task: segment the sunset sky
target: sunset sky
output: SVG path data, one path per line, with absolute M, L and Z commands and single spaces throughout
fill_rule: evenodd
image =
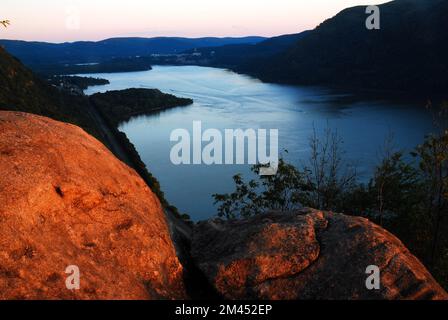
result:
M 0 38 L 58 42 L 82 40 L 99 40 L 111 37 L 124 36 L 146 37 L 161 36 L 201 37 L 206 36 L 245 36 L 250 35 L 271 36 L 298 32 L 313 28 L 325 19 L 331 17 L 344 8 L 356 5 L 378 4 L 389 1 L 373 0 L 224 0 L 163 0 L 159 1 L 143 0 L 1 0 L 0 9 L 0 20 L 7 19 L 11 20 L 11 26 L 6 30 L 0 30 Z

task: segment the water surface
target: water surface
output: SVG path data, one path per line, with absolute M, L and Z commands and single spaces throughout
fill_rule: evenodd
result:
M 159 180 L 168 200 L 183 212 L 190 214 L 194 220 L 206 219 L 216 214 L 216 209 L 213 204 L 212 194 L 233 191 L 232 176 L 237 173 L 250 174 L 250 167 L 246 165 L 173 165 L 170 160 L 170 151 L 174 143 L 169 140 L 172 129 L 185 128 L 191 132 L 193 120 L 201 120 L 204 128 L 228 129 L 247 128 L 279 129 L 279 148 L 289 152 L 284 154 L 285 158 L 297 164 L 305 163 L 309 153 L 309 138 L 315 127 L 320 135 L 327 126 L 337 130 L 344 140 L 345 159 L 357 163 L 361 180 L 367 180 L 379 160 L 379 152 L 387 136 L 392 132 L 396 146 L 408 151 L 415 147 L 432 128 L 431 117 L 421 104 L 392 102 L 385 99 L 371 100 L 352 100 L 336 94 L 325 88 L 303 87 L 263 83 L 250 77 L 222 69 L 192 66 L 155 66 L 152 71 L 108 74 L 93 74 L 88 76 L 104 78 L 110 80 L 110 85 L 90 87 L 86 94 L 129 88 L 157 88 L 164 92 L 194 99 L 194 105 L 176 108 L 150 115 L 136 117 L 120 125 L 120 130 L 125 132 L 135 146 L 149 169 Z

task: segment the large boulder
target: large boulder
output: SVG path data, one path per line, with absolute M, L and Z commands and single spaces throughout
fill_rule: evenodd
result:
M 1 111 L 0 119 L 0 299 L 177 299 L 186 297 L 183 282 L 183 269 L 176 256 L 163 211 L 158 199 L 135 172 L 116 158 L 99 142 L 76 126 L 29 114 Z M 66 268 L 73 265 L 78 267 L 80 272 L 80 290 L 69 290 L 66 286 L 67 277 L 74 274 L 65 274 Z
M 195 228 L 192 245 L 192 255 L 200 269 L 205 273 L 209 281 L 222 296 L 228 299 L 399 299 L 448 299 L 447 294 L 424 267 L 395 236 L 364 218 L 347 216 L 340 214 L 305 209 L 300 211 L 285 213 L 270 213 L 243 220 L 229 221 L 217 219 L 199 223 Z M 369 276 L 366 272 L 368 266 L 378 266 L 380 273 L 380 289 L 367 290 L 366 281 Z

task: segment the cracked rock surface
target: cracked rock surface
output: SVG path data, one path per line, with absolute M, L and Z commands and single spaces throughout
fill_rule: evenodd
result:
M 228 299 L 421 299 L 448 299 L 448 295 L 433 278 L 426 269 L 395 236 L 364 218 L 347 216 L 341 214 L 305 209 L 300 211 L 285 213 L 271 213 L 237 221 L 225 221 L 217 219 L 199 223 L 195 228 L 192 245 L 192 255 L 200 269 L 205 273 L 209 281 L 222 296 Z M 368 276 L 365 269 L 370 265 L 379 266 L 381 285 L 380 290 L 368 290 L 365 283 Z
M 102 144 L 78 127 L 46 118 L 24 113 L 0 111 L 0 299 L 172 299 L 185 298 L 182 267 L 177 258 L 168 230 L 163 211 L 158 199 L 135 172 L 112 155 Z M 76 265 L 80 270 L 80 289 L 71 291 L 66 288 L 66 267 Z

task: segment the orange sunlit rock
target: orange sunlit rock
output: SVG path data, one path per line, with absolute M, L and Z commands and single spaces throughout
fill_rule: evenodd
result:
M 210 282 L 220 294 L 229 299 L 336 299 L 340 300 L 365 299 L 448 299 L 448 295 L 420 262 L 395 236 L 364 218 L 347 216 L 340 214 L 305 209 L 296 212 L 272 213 L 238 221 L 225 221 L 217 219 L 199 223 L 195 228 L 192 246 L 193 257 Z M 380 289 L 369 290 L 366 285 L 367 278 L 366 269 L 373 264 L 380 269 Z
M 186 298 L 182 279 L 183 269 L 177 258 L 160 203 L 141 178 L 130 168 L 118 160 L 99 142 L 77 127 L 30 114 L 1 111 L 0 119 L 0 299 L 167 299 Z M 80 268 L 80 290 L 67 290 L 65 269 L 71 264 Z

